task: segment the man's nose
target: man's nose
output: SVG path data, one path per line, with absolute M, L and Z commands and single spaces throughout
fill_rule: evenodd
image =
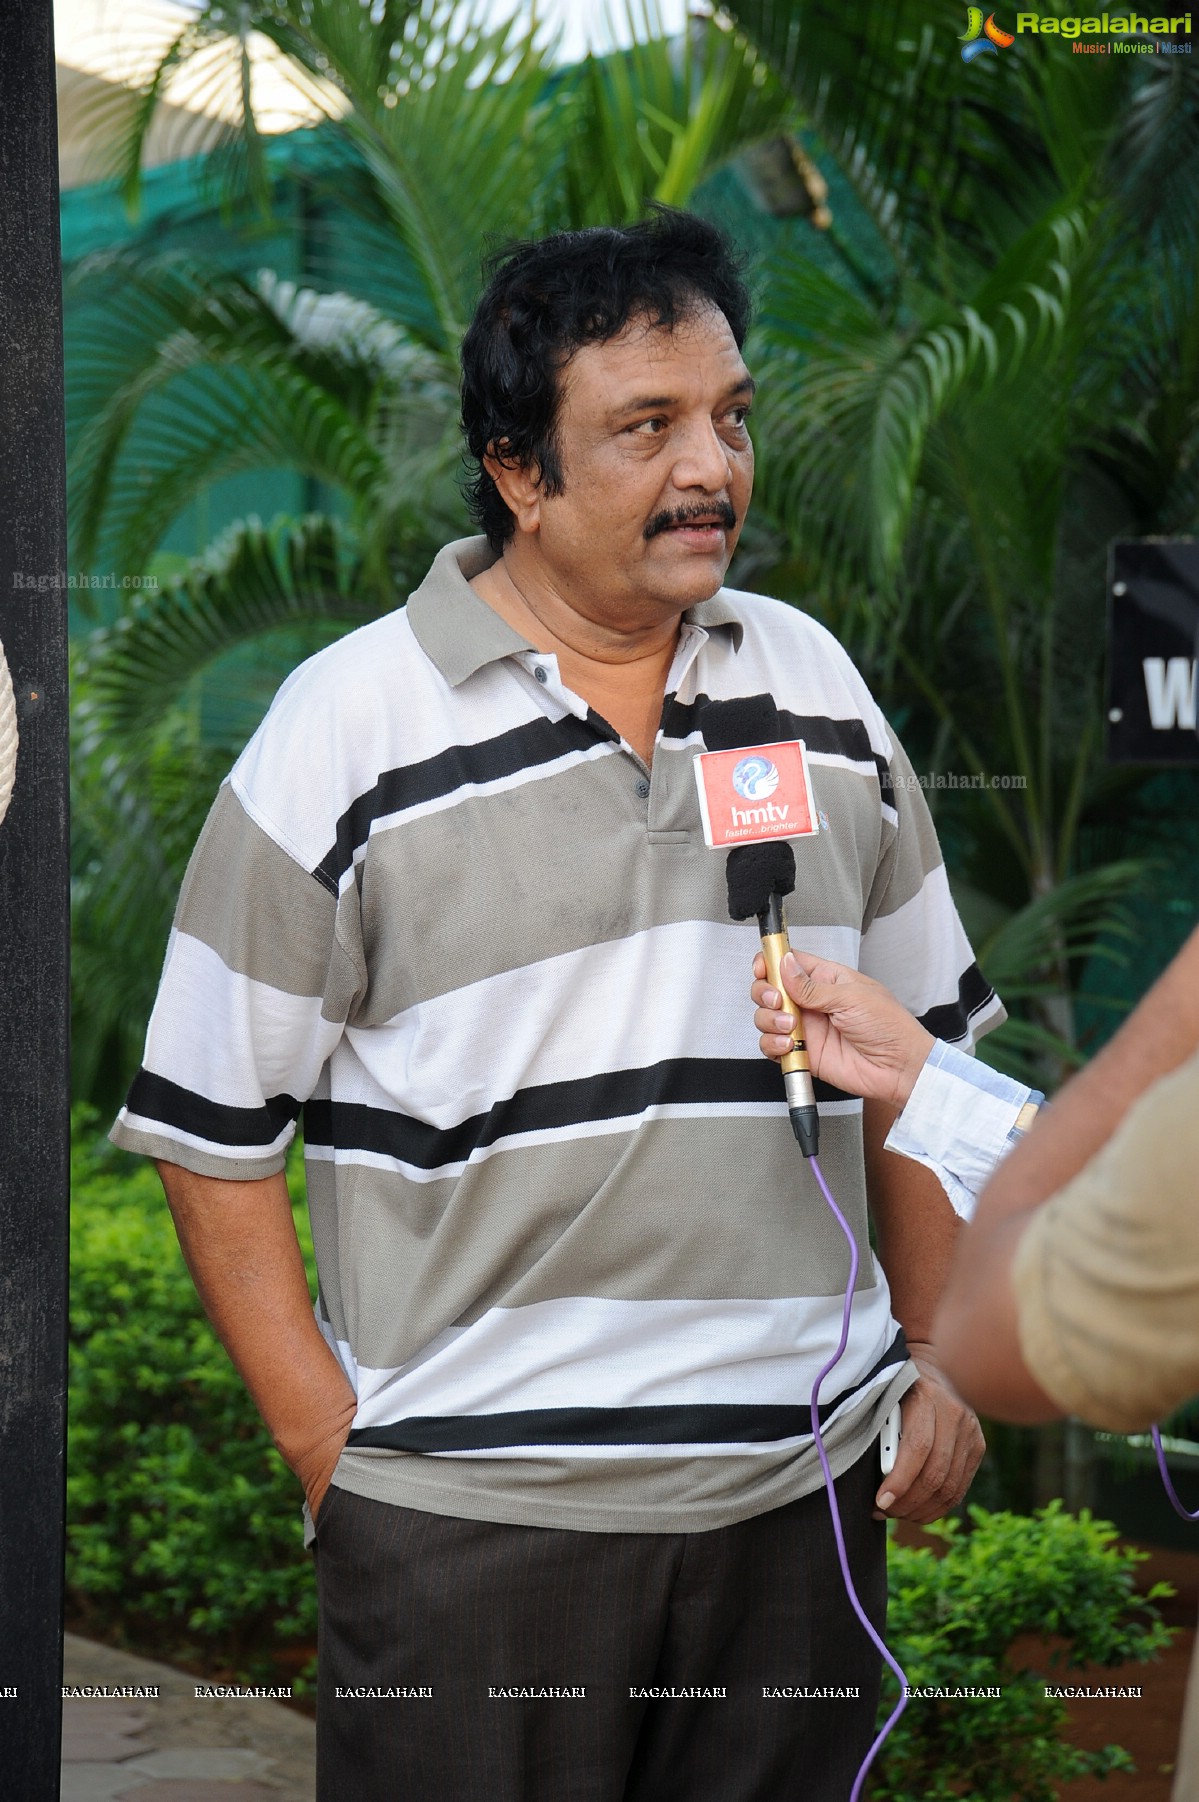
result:
M 728 489 L 732 473 L 729 453 L 710 419 L 696 422 L 688 428 L 679 444 L 679 452 L 673 471 L 674 483 L 681 489 L 697 488 L 712 496 Z

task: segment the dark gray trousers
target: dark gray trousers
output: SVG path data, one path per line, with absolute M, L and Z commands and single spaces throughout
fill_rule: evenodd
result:
M 318 1519 L 318 1802 L 845 1802 L 873 1732 L 880 1681 L 879 1659 L 845 1598 L 823 1488 L 812 1496 L 725 1529 L 693 1534 L 607 1534 L 524 1527 L 436 1516 L 329 1490 Z M 874 1447 L 837 1485 L 850 1560 L 859 1595 L 877 1628 L 883 1625 L 886 1596 L 884 1527 L 870 1518 L 879 1471 Z M 859 1692 L 819 1699 L 763 1695 L 763 1690 L 818 1688 Z M 724 1689 L 724 1696 L 641 1697 L 630 1689 Z M 584 1696 L 528 1697 L 493 1691 L 585 1689 Z M 433 1691 L 374 1698 L 343 1693 L 357 1689 Z

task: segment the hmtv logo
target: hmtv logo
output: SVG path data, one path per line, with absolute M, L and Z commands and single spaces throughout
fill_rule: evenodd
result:
M 1003 30 L 996 24 L 994 13 L 984 16 L 980 6 L 967 6 L 967 31 L 961 36 L 963 61 L 970 62 L 982 54 L 998 54 L 998 48 L 1009 48 L 1015 41 L 1014 35 Z

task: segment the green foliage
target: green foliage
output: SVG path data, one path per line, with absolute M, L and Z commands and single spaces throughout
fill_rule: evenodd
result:
M 69 1426 L 67 1496 L 67 1584 L 69 1604 L 92 1627 L 179 1655 L 201 1647 L 204 1656 L 248 1673 L 261 1670 L 272 1647 L 289 1640 L 311 1640 L 315 1632 L 315 1595 L 309 1559 L 303 1551 L 299 1486 L 275 1452 L 244 1388 L 208 1325 L 180 1253 L 157 1175 L 150 1165 L 116 1152 L 96 1133 L 94 1115 L 78 1114 L 73 1138 Z M 308 1267 L 313 1269 L 306 1209 L 297 1206 L 296 1221 Z
M 1058 1782 L 1133 1766 L 1118 1745 L 1087 1753 L 1065 1743 L 1066 1704 L 1045 1690 L 1070 1682 L 1061 1669 L 1149 1661 L 1168 1644 L 1172 1631 L 1162 1624 L 1152 1603 L 1172 1592 L 1156 1583 L 1143 1599 L 1133 1593 L 1136 1566 L 1147 1555 L 1117 1544 L 1116 1528 L 1083 1512 L 1073 1517 L 1056 1502 L 1029 1517 L 970 1508 L 972 1530 L 963 1533 L 955 1519 L 927 1529 L 943 1541 L 945 1552 L 890 1546 L 888 1639 L 913 1689 L 1000 1689 L 999 1697 L 911 1698 L 873 1773 L 869 1795 L 880 1802 L 1055 1802 Z M 1049 1639 L 1053 1649 L 1037 1670 L 1012 1648 L 1026 1634 Z M 885 1682 L 880 1723 L 894 1707 L 894 1685 Z
M 1049 1089 L 1083 1056 L 1072 1003 L 1089 962 L 1120 963 L 1133 901 L 1148 890 L 1153 844 L 1121 848 L 1143 776 L 1105 769 L 1101 748 L 1104 556 L 1108 539 L 1199 528 L 1199 213 L 1187 202 L 1199 173 L 1199 74 L 1186 58 L 1116 59 L 1080 72 L 1071 56 L 1011 54 L 962 69 L 960 9 L 947 0 L 901 0 L 869 17 L 826 0 L 733 0 L 667 39 L 655 0 L 628 0 L 629 49 L 555 69 L 526 8 L 498 27 L 487 9 L 441 1 L 205 0 L 121 125 L 99 114 L 129 198 L 136 198 L 145 129 L 180 67 L 200 57 L 231 105 L 225 196 L 269 213 L 278 169 L 245 101 L 250 33 L 268 37 L 327 116 L 287 169 L 306 207 L 352 218 L 372 248 L 362 293 L 318 292 L 319 256 L 299 283 L 136 253 L 95 258 L 76 272 L 72 295 L 72 524 L 76 557 L 131 572 L 152 566 L 166 531 L 219 481 L 283 468 L 304 480 L 312 513 L 265 528 L 249 518 L 88 646 L 79 695 L 76 900 L 97 919 L 78 928 L 77 1092 L 102 1095 L 105 1068 L 122 1076 L 161 940 L 176 824 L 196 808 L 161 811 L 161 774 L 193 747 L 197 789 L 235 754 L 294 662 L 338 630 L 399 603 L 442 542 L 467 528 L 459 489 L 456 350 L 478 288 L 481 254 L 503 239 L 641 217 L 650 201 L 694 205 L 702 182 L 741 153 L 802 130 L 805 154 L 838 185 L 830 230 L 762 224 L 759 322 L 746 353 L 762 384 L 755 416 L 758 489 L 732 580 L 801 604 L 830 626 L 859 662 L 919 769 L 970 775 L 982 786 L 929 796 L 980 964 L 1017 1016 L 983 1055 Z
M 819 614 L 856 656 L 920 768 L 971 772 L 980 790 L 930 795 L 957 888 L 984 896 L 991 919 L 975 941 L 982 967 L 1022 1016 L 1000 1039 L 995 1059 L 1049 1089 L 1079 1057 L 1072 996 L 1088 958 L 1117 955 L 1131 899 L 1150 879 L 1146 860 L 1096 856 L 1094 846 L 1128 821 L 1130 793 L 1145 777 L 1105 769 L 1101 740 L 1105 552 L 1111 538 L 1194 532 L 1199 520 L 1199 213 L 1180 202 L 1180 183 L 1199 173 L 1199 81 L 1194 68 L 1103 69 L 1081 82 L 1070 55 L 1000 56 L 966 72 L 959 57 L 960 6 L 903 0 L 865 19 L 827 0 L 731 0 L 729 9 L 800 108 L 813 156 L 837 163 L 865 222 L 866 255 L 833 233 L 841 264 L 818 270 L 798 257 L 773 268 L 749 362 L 767 375 L 756 410 L 760 489 L 775 535 L 775 567 L 757 544 L 761 584 Z

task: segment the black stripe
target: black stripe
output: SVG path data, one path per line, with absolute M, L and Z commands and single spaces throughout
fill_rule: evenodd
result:
M 967 1032 L 970 1019 L 995 999 L 995 992 L 983 976 L 976 963 L 972 962 L 959 978 L 958 1001 L 935 1006 L 919 1017 L 921 1025 L 934 1036 L 948 1042 L 963 1037 Z
M 887 760 L 873 750 L 865 723 L 858 717 L 839 719 L 821 715 L 803 715 L 779 708 L 777 714 L 780 741 L 802 739 L 809 752 L 840 756 L 855 762 L 874 766 L 889 805 L 891 781 Z M 668 697 L 663 710 L 662 726 L 665 736 L 682 739 L 696 731 L 703 732 L 703 711 L 712 699 L 701 692 L 692 703 L 681 703 L 673 695 Z M 765 700 L 773 710 L 776 704 L 771 696 L 735 697 L 746 700 Z
M 888 806 L 897 811 L 897 804 L 894 792 L 894 784 L 890 765 L 886 759 L 878 754 L 873 754 L 878 776 L 883 804 Z
M 142 1068 L 132 1082 L 126 1105 L 131 1112 L 215 1143 L 235 1147 L 262 1146 L 273 1142 L 284 1128 L 299 1115 L 301 1103 L 286 1093 L 267 1098 L 261 1107 L 239 1107 L 218 1103 Z
M 325 1099 L 306 1102 L 304 1124 L 307 1143 L 390 1156 L 425 1170 L 466 1161 L 472 1153 L 508 1136 L 602 1120 L 637 1116 L 654 1105 L 784 1102 L 784 1085 L 779 1069 L 766 1059 L 680 1059 L 524 1089 L 455 1126 L 442 1129 L 393 1110 Z M 818 1102 L 855 1099 L 819 1080 L 814 1084 Z
M 766 1443 L 811 1434 L 811 1413 L 809 1405 L 679 1404 L 620 1408 L 555 1408 L 448 1417 L 411 1417 L 398 1422 L 350 1431 L 347 1444 L 421 1453 L 464 1451 L 528 1445 L 640 1445 Z M 857 1383 L 817 1409 L 823 1426 L 836 1410 L 884 1370 L 904 1363 L 909 1353 L 901 1330 L 880 1361 Z
M 374 820 L 454 792 L 465 785 L 482 784 L 554 761 L 574 751 L 591 749 L 597 741 L 613 738 L 612 729 L 595 714 L 584 721 L 570 714 L 556 721 L 541 716 L 476 744 L 455 745 L 423 760 L 382 772 L 371 789 L 358 796 L 338 820 L 335 842 L 312 873 L 336 893 L 343 873 L 351 867 L 355 849 L 365 843 Z

